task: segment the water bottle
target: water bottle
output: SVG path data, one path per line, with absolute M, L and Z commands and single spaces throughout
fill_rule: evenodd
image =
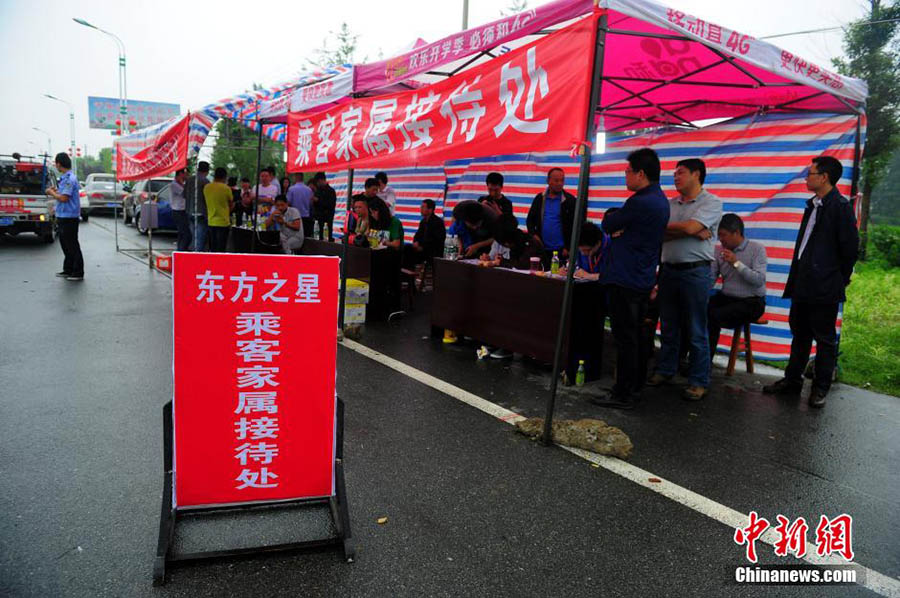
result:
M 559 272 L 560 264 L 558 255 L 558 251 L 554 251 L 552 256 L 551 265 L 551 274 L 558 274 Z
M 323 237 L 325 241 L 330 241 L 331 237 L 330 236 L 330 228 L 328 223 L 326 222 L 324 225 L 323 229 L 324 229 Z
M 313 238 L 315 239 L 319 239 L 321 238 L 320 233 L 320 226 L 318 221 L 315 221 L 314 227 Z
M 454 236 L 452 235 L 447 235 L 445 239 L 444 252 L 443 258 L 448 259 L 453 259 L 454 245 L 455 247 Z
M 585 373 L 584 360 L 579 360 L 579 364 L 577 370 L 575 378 L 575 384 L 579 387 L 584 386 L 585 382 Z

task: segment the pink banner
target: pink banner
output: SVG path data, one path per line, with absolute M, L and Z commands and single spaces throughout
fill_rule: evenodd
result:
M 355 65 L 354 92 L 377 89 L 414 76 L 454 61 L 548 27 L 589 13 L 593 6 L 593 0 L 556 0 L 545 5 L 449 36 L 396 57 L 365 65 Z
M 291 113 L 288 120 L 288 172 L 346 168 L 404 166 L 442 163 L 446 160 L 516 152 L 566 149 L 583 139 L 587 118 L 590 72 L 597 17 L 593 16 L 441 82 L 412 91 L 373 98 L 357 98 L 343 105 L 319 112 Z

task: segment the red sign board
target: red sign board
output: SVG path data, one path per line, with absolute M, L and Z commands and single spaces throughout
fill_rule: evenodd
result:
M 587 121 L 592 53 L 597 18 L 596 14 L 536 41 L 438 83 L 407 92 L 368 98 L 358 98 L 326 111 L 288 114 L 288 170 L 293 172 L 310 170 L 440 164 L 447 160 L 511 153 L 566 149 L 583 140 Z
M 145 145 L 132 154 L 126 150 L 124 143 L 116 142 L 116 172 L 118 181 L 126 181 L 144 179 L 168 174 L 186 166 L 187 161 L 190 115 L 186 115 L 170 126 L 161 130 L 159 134 L 148 136 Z
M 180 507 L 216 505 L 333 496 L 334 489 L 336 335 L 338 304 L 338 258 L 175 252 L 173 267 L 174 341 L 173 364 L 174 378 L 175 502 Z

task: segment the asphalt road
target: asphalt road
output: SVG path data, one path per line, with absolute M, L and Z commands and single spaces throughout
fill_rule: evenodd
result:
M 0 240 L 0 305 L 3 334 L 0 350 L 0 595 L 7 596 L 724 596 L 876 596 L 863 587 L 740 586 L 732 582 L 735 567 L 747 564 L 730 527 L 557 448 L 544 448 L 513 432 L 511 427 L 432 388 L 341 346 L 338 352 L 338 392 L 346 403 L 345 457 L 352 521 L 360 558 L 348 565 L 335 553 L 272 556 L 176 569 L 163 589 L 150 587 L 162 481 L 161 407 L 171 396 L 171 281 L 116 250 L 107 219 L 94 217 L 80 229 L 87 274 L 83 284 L 53 278 L 62 263 L 61 250 L 25 236 Z M 717 374 L 715 394 L 698 406 L 678 401 L 676 388 L 656 393 L 636 413 L 599 413 L 571 390 L 560 395 L 559 417 L 599 416 L 624 429 L 636 445 L 632 463 L 743 513 L 756 510 L 773 521 L 777 512 L 815 522 L 820 514 L 853 514 L 855 547 L 858 562 L 896 580 L 900 574 L 900 481 L 898 475 L 900 404 L 896 399 L 840 386 L 822 413 L 762 396 L 756 380 L 742 375 L 727 383 Z M 527 415 L 542 415 L 547 369 L 524 361 L 478 363 L 470 346 L 445 347 L 427 337 L 427 301 L 419 301 L 417 313 L 397 324 L 368 326 L 361 342 L 473 393 Z M 254 525 L 255 533 L 277 537 L 295 529 L 282 518 L 263 518 Z M 761 563 L 797 563 L 774 556 L 770 547 L 758 544 Z M 120 229 L 120 244 L 145 240 L 132 229 Z M 212 531 L 212 540 L 229 542 L 234 526 Z

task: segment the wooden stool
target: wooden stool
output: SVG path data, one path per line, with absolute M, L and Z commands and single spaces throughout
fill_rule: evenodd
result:
M 419 292 L 424 292 L 426 288 L 426 279 L 432 278 L 433 274 L 433 264 L 426 260 L 420 265 L 420 270 L 418 282 L 418 288 Z
M 744 349 L 745 355 L 746 370 L 748 374 L 754 372 L 754 367 L 750 327 L 751 323 L 749 322 L 734 329 L 726 374 L 728 377 L 734 374 L 736 362 L 739 353 Z M 769 322 L 762 317 L 753 323 L 761 325 L 765 325 Z M 740 337 L 743 330 L 743 339 Z

